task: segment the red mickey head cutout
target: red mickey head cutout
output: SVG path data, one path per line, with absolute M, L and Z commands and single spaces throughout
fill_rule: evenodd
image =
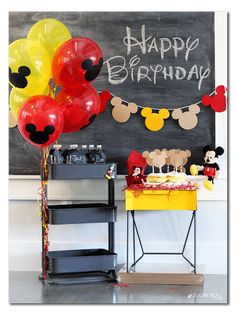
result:
M 103 91 L 99 94 L 101 103 L 100 113 L 103 113 L 105 111 L 107 103 L 112 97 L 111 93 L 109 91 L 105 90 Z
M 100 114 L 101 108 L 101 100 L 99 95 L 94 87 L 88 84 L 85 84 L 80 86 L 71 88 L 64 88 L 57 94 L 56 99 L 60 106 L 59 106 L 64 118 L 64 124 L 63 133 L 72 132 L 78 131 L 92 123 L 96 117 Z
M 227 99 L 225 95 L 226 91 L 226 88 L 222 85 L 218 86 L 217 86 L 215 94 L 211 96 L 209 95 L 204 95 L 202 98 L 202 103 L 204 106 L 208 106 L 210 105 L 213 111 L 214 110 L 216 112 L 222 112 L 226 110 Z
M 21 134 L 28 142 L 37 147 L 46 147 L 54 143 L 58 139 L 62 132 L 64 120 L 58 104 L 55 100 L 48 96 L 32 96 L 23 103 L 19 111 L 18 116 L 18 127 Z
M 101 50 L 97 43 L 88 38 L 79 37 L 81 38 L 74 38 L 67 41 L 59 47 L 54 56 L 52 64 L 52 71 L 54 80 L 56 84 L 65 87 L 69 86 L 70 87 L 77 86 L 83 83 L 87 83 L 93 81 L 98 75 L 103 65 L 103 58 Z

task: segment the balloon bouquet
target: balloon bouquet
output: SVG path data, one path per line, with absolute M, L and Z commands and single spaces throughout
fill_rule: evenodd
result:
M 48 239 L 47 206 L 46 189 L 48 173 L 46 164 L 48 153 L 48 147 L 55 142 L 62 133 L 78 131 L 92 123 L 97 116 L 105 110 L 106 102 L 112 97 L 108 91 L 104 91 L 99 95 L 95 88 L 90 84 L 98 75 L 103 65 L 103 57 L 100 47 L 91 39 L 80 37 L 71 39 L 71 34 L 64 24 L 54 19 L 43 19 L 32 26 L 26 38 L 17 40 L 9 45 L 9 80 L 12 88 L 10 95 L 10 108 L 12 114 L 17 121 L 20 133 L 26 140 L 34 146 L 39 147 L 42 154 L 41 165 L 41 171 L 42 177 L 40 191 L 42 203 L 41 212 L 43 231 L 42 235 L 43 249 L 43 268 L 42 279 L 47 280 L 47 261 L 46 257 L 49 244 Z
M 62 133 L 73 132 L 78 131 L 92 123 L 97 116 L 105 110 L 106 102 L 110 97 L 109 92 L 105 91 L 99 95 L 95 88 L 90 83 L 98 76 L 103 64 L 103 58 L 101 50 L 97 43 L 88 38 L 79 37 L 77 38 L 71 38 L 71 34 L 64 24 L 57 20 L 53 19 L 43 19 L 33 25 L 28 33 L 27 38 L 16 40 L 9 45 L 9 81 L 12 87 L 10 95 L 10 107 L 12 114 L 17 121 L 19 130 L 21 134 L 28 142 L 37 147 L 45 148 L 54 143 Z M 56 87 L 53 88 L 52 80 Z M 60 91 L 55 93 L 58 89 L 60 86 Z

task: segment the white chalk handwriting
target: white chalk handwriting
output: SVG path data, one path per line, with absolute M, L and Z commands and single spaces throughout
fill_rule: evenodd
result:
M 141 25 L 140 33 L 139 36 L 135 36 L 129 26 L 125 26 L 126 34 L 123 38 L 123 42 L 125 50 L 124 55 L 113 56 L 107 59 L 104 63 L 107 67 L 108 77 L 108 81 L 113 85 L 123 84 L 125 81 L 130 79 L 133 82 L 140 82 L 144 80 L 154 85 L 158 85 L 158 80 L 193 80 L 197 81 L 197 86 L 200 91 L 204 79 L 205 79 L 210 75 L 211 71 L 209 64 L 205 67 L 200 64 L 190 64 L 192 54 L 196 54 L 200 44 L 200 39 L 191 37 L 183 38 L 177 36 L 171 37 L 160 37 L 147 34 L 145 25 Z M 147 64 L 148 57 L 145 58 L 145 64 L 142 60 L 142 56 L 149 55 L 157 54 L 157 63 L 148 65 Z M 173 59 L 180 60 L 179 66 L 175 60 L 175 65 L 167 65 L 167 60 L 169 64 Z

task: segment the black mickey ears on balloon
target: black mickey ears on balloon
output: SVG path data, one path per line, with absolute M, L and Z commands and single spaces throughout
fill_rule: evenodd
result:
M 21 66 L 18 68 L 18 72 L 23 76 L 24 75 L 25 76 L 29 76 L 31 72 L 32 71 L 28 68 L 30 67 L 25 66 Z
M 36 131 L 36 126 L 33 124 L 29 124 L 31 123 L 25 125 L 25 127 L 26 131 L 30 133 L 34 131 Z
M 44 132 L 49 135 L 53 133 L 55 131 L 55 127 L 51 125 L 47 125 L 44 129 Z
M 89 119 L 89 120 L 88 124 L 87 124 L 81 128 L 79 129 L 81 130 L 87 127 L 94 122 L 95 118 L 96 120 L 97 115 L 93 114 L 95 115 L 92 115 Z
M 30 75 L 31 71 L 27 66 L 22 66 L 18 68 L 18 72 L 12 72 L 11 68 L 9 68 L 9 80 L 11 84 L 17 88 L 24 88 L 27 86 L 28 82 L 26 78 L 26 77 Z
M 93 65 L 93 61 L 91 59 L 87 59 L 83 61 L 81 65 L 84 70 L 86 70 L 85 77 L 86 81 L 91 81 L 95 79 L 98 75 L 99 74 L 101 69 L 103 65 L 103 58 L 100 58 L 99 61 L 98 65 Z
M 29 137 L 32 142 L 39 144 L 43 144 L 49 141 L 49 135 L 53 134 L 55 130 L 55 127 L 52 125 L 47 125 L 44 129 L 44 131 L 38 131 L 37 132 L 36 127 L 34 124 L 28 123 L 30 124 L 26 124 L 25 127 L 26 131 L 30 133 Z

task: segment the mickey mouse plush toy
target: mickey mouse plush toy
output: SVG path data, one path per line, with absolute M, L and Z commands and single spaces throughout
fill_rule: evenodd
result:
M 222 155 L 224 153 L 224 149 L 222 147 L 218 147 L 214 149 L 212 149 L 210 145 L 207 145 L 203 147 L 204 159 L 204 164 L 200 166 L 201 165 L 194 165 L 196 164 L 191 165 L 190 170 L 191 175 L 195 176 L 199 174 L 200 175 L 204 175 L 208 177 L 208 179 L 203 182 L 204 186 L 209 190 L 213 190 L 214 184 L 214 178 L 217 178 L 219 174 L 218 175 L 219 167 L 217 163 L 216 163 L 218 156 Z
M 146 177 L 142 175 L 142 167 L 134 166 L 133 167 L 133 172 L 131 176 L 132 176 L 132 180 L 133 184 L 142 184 L 145 178 Z

